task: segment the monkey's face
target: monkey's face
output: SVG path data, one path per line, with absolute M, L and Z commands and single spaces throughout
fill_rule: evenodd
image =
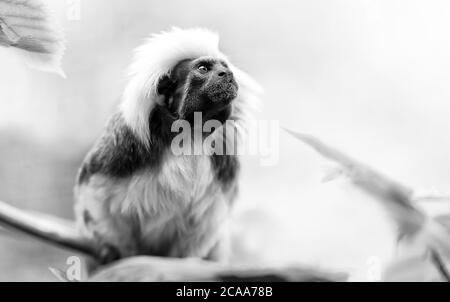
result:
M 231 113 L 232 105 L 232 101 L 237 97 L 238 87 L 233 74 L 225 62 L 213 58 L 205 57 L 201 57 L 196 59 L 182 61 L 178 63 L 169 75 L 160 80 L 158 87 L 158 93 L 165 95 L 165 103 L 170 112 L 171 112 L 180 119 L 184 119 L 192 122 L 194 117 L 194 112 L 201 112 L 203 120 L 217 119 L 223 123 L 228 119 Z

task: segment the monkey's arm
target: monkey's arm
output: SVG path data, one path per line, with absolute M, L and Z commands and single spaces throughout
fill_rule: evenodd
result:
M 146 148 L 136 137 L 132 131 L 125 123 L 121 113 L 116 113 L 110 119 L 101 137 L 96 142 L 93 147 L 88 153 L 82 164 L 78 175 L 77 184 L 78 185 L 88 182 L 92 175 L 99 174 L 111 177 L 120 178 L 127 177 L 144 165 L 146 161 L 151 161 L 150 154 Z

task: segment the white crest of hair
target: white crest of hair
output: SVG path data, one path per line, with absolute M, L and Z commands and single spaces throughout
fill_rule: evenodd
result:
M 227 58 L 219 49 L 219 38 L 217 34 L 209 30 L 201 28 L 181 29 L 175 27 L 168 31 L 153 35 L 141 46 L 136 49 L 133 63 L 129 66 L 129 80 L 124 91 L 120 108 L 127 124 L 146 147 L 150 147 L 151 143 L 150 138 L 149 117 L 156 104 L 161 104 L 163 100 L 157 93 L 157 82 L 182 60 L 195 58 L 203 56 L 209 56 L 226 61 L 230 67 L 240 88 L 235 103 L 233 114 L 237 119 L 245 119 L 250 109 L 255 108 L 258 99 L 257 94 L 263 91 L 261 86 L 248 75 L 231 64 Z

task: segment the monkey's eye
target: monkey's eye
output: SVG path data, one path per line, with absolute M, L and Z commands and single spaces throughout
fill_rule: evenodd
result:
M 201 65 L 197 68 L 199 72 L 205 74 L 203 73 L 207 73 L 209 70 L 205 65 Z

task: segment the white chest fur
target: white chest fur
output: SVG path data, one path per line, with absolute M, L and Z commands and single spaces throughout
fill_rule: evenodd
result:
M 211 162 L 209 158 L 205 156 L 179 156 L 167 155 L 162 166 L 157 170 L 145 170 L 129 179 L 127 186 L 127 191 L 125 199 L 121 204 L 121 211 L 126 212 L 133 211 L 141 217 L 148 216 L 160 215 L 164 213 L 176 213 L 203 201 L 207 195 L 214 197 L 210 195 L 221 189 L 214 182 L 214 175 L 211 169 Z

